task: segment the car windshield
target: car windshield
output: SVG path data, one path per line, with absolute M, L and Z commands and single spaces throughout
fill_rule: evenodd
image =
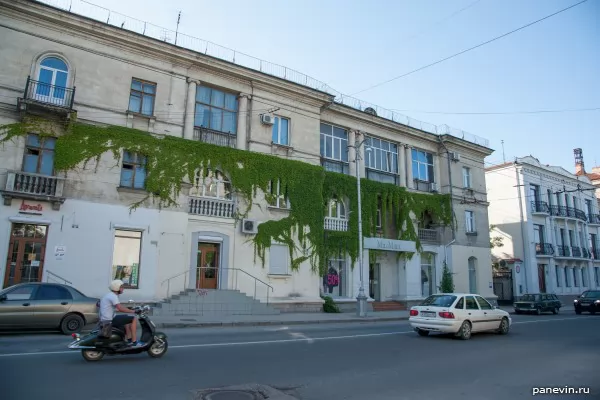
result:
M 600 297 L 600 291 L 586 291 L 588 292 L 584 292 L 581 296 L 583 298 L 593 298 Z
M 449 307 L 453 304 L 457 297 L 453 295 L 432 295 L 425 299 L 421 304 L 423 306 L 432 306 L 445 307 Z
M 524 295 L 521 297 L 521 301 L 536 301 L 538 296 L 536 295 L 530 294 L 526 294 L 528 295 Z

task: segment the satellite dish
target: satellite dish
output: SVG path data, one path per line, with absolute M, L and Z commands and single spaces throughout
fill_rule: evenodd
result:
M 506 260 L 503 259 L 499 261 L 499 266 L 502 267 L 506 267 Z
M 374 108 L 370 107 L 366 107 L 368 108 L 365 108 L 364 112 L 372 115 L 377 116 L 377 113 Z

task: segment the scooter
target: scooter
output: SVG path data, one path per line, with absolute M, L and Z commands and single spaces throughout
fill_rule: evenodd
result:
M 140 347 L 133 347 L 127 343 L 125 331 L 114 327 L 112 327 L 111 337 L 102 337 L 99 327 L 87 335 L 82 338 L 79 334 L 75 333 L 71 334 L 74 340 L 67 348 L 75 350 L 81 350 L 83 358 L 88 361 L 99 361 L 106 355 L 112 356 L 121 355 L 139 354 L 146 351 L 150 357 L 156 358 L 160 358 L 167 352 L 168 346 L 167 338 L 166 334 L 156 331 L 156 326 L 150 319 L 148 315 L 150 307 L 148 305 L 135 307 L 134 311 L 139 315 L 138 319 L 142 328 L 141 342 L 145 344 Z

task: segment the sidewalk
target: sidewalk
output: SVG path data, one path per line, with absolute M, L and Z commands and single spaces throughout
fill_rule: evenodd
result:
M 219 318 L 198 316 L 194 315 L 186 316 L 165 317 L 161 316 L 151 317 L 156 326 L 160 328 L 210 327 L 237 326 L 258 326 L 281 325 L 320 324 L 350 323 L 365 322 L 383 322 L 408 320 L 409 316 L 409 311 L 380 311 L 378 312 L 369 312 L 365 318 L 358 317 L 355 312 L 339 313 L 284 313 L 276 315 L 225 315 Z

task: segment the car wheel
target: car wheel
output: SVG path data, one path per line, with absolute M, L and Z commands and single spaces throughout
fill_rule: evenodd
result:
M 472 327 L 470 322 L 468 321 L 464 321 L 457 335 L 459 338 L 463 340 L 467 340 L 471 338 L 472 331 Z
M 505 317 L 503 317 L 500 323 L 499 330 L 498 328 L 498 333 L 505 335 L 508 334 L 508 333 L 510 329 L 510 325 L 508 319 Z
M 417 333 L 421 336 L 428 336 L 430 332 L 425 330 L 417 329 Z
M 559 313 L 559 308 L 557 307 L 555 307 L 552 311 L 555 315 Z
M 579 309 L 575 309 L 575 313 L 578 315 L 582 314 L 581 313 L 581 310 Z
M 540 307 L 538 307 L 535 312 L 537 315 L 541 315 L 542 311 Z
M 84 319 L 80 315 L 74 314 L 67 314 L 63 319 L 61 323 L 60 328 L 63 334 L 69 335 L 73 333 L 80 333 L 84 326 Z

